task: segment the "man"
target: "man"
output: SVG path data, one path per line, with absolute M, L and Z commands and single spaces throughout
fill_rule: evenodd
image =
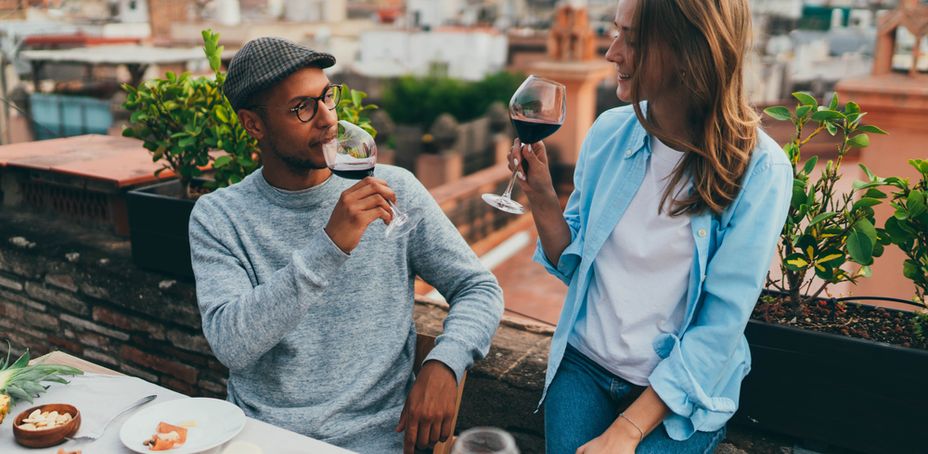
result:
M 224 90 L 245 129 L 260 143 L 263 167 L 237 184 L 199 198 L 190 219 L 190 242 L 204 332 L 217 358 L 229 368 L 228 398 L 252 417 L 356 451 L 374 453 L 407 452 L 433 445 L 451 435 L 457 384 L 468 367 L 487 352 L 502 311 L 502 293 L 494 277 L 482 265 L 424 187 L 409 172 L 392 166 L 378 165 L 375 176 L 358 182 L 331 176 L 321 146 L 335 137 L 337 92 L 322 70 L 335 64 L 334 57 L 285 40 L 261 37 L 246 44 L 231 61 Z M 417 378 L 412 375 L 416 333 L 413 318 L 413 276 L 419 275 L 447 297 L 451 306 L 443 331 Z M 420 208 L 423 218 L 414 231 L 400 238 L 384 238 L 384 230 L 393 217 L 388 202 L 399 198 L 403 208 Z

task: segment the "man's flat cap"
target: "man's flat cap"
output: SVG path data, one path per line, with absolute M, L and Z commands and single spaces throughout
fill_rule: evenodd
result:
M 331 54 L 315 51 L 297 43 L 280 38 L 262 37 L 247 42 L 235 55 L 230 63 L 223 89 L 224 93 L 236 111 L 244 107 L 249 97 L 255 93 L 268 88 L 281 81 L 297 70 L 307 67 L 329 68 L 335 64 L 335 59 Z

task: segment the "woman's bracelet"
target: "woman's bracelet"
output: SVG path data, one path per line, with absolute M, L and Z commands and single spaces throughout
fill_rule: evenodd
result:
M 642 429 L 636 423 L 626 416 L 625 416 L 624 412 L 619 414 L 619 418 L 623 418 L 631 424 L 639 433 L 639 443 L 643 438 L 644 434 Z

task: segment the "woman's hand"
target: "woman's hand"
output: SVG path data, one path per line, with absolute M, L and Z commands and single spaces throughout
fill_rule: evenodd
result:
M 580 447 L 575 454 L 634 454 L 639 441 L 639 435 L 636 429 L 627 427 L 620 419 L 606 430 L 603 434 Z
M 526 147 L 519 139 L 515 139 L 511 150 L 508 156 L 509 169 L 517 172 L 520 187 L 526 194 L 534 205 L 534 199 L 540 196 L 557 198 L 553 185 L 545 146 L 543 142 L 538 142 Z

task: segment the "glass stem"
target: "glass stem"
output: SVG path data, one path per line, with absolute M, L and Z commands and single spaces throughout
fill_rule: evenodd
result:
M 389 207 L 390 205 L 392 212 L 393 210 L 394 219 L 403 217 L 403 213 L 400 210 L 392 201 L 388 201 Z
M 511 199 L 511 193 L 513 189 L 514 185 L 516 181 L 518 170 L 514 170 L 513 174 L 507 187 L 505 191 L 502 196 L 503 198 L 507 199 Z
M 502 197 L 506 199 L 511 199 L 511 193 L 515 184 L 518 172 L 518 169 L 514 169 L 512 176 L 505 192 L 503 193 Z M 520 151 L 524 150 L 524 143 L 520 147 Z

